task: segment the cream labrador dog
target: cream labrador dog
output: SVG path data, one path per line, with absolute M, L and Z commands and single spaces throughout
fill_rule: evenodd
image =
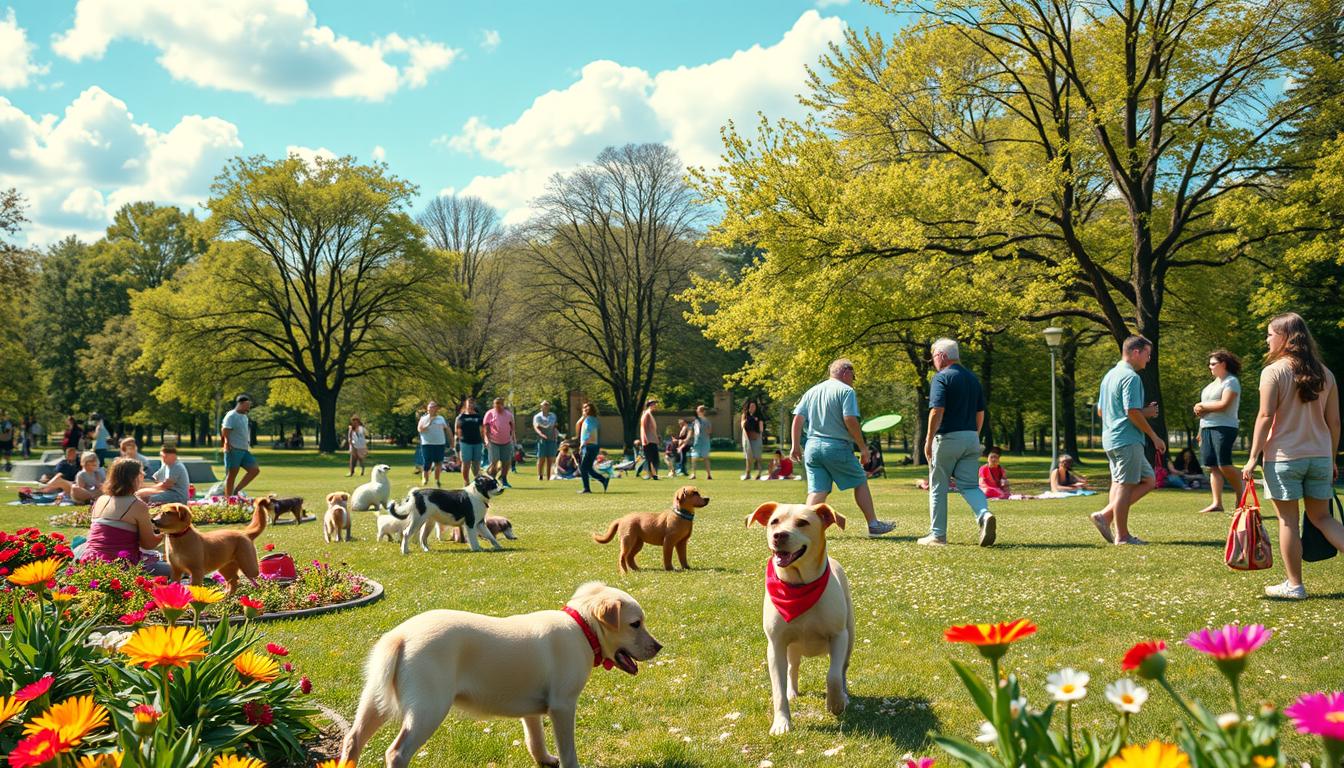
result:
M 802 656 L 829 655 L 826 696 L 827 709 L 838 718 L 848 705 L 847 671 L 855 643 L 855 619 L 848 582 L 840 563 L 827 555 L 825 529 L 834 524 L 844 529 L 846 520 L 825 503 L 813 506 L 768 502 L 759 507 L 745 519 L 747 527 L 756 522 L 764 526 L 771 556 L 767 562 L 767 579 L 763 610 L 763 626 L 767 641 L 767 664 L 770 674 L 773 710 L 772 736 L 791 730 L 790 701 L 798 695 L 799 666 Z
M 642 608 L 628 593 L 598 582 L 582 584 L 564 608 L 502 618 L 449 610 L 433 610 L 411 618 L 383 635 L 373 648 L 366 664 L 366 680 L 351 730 L 343 742 L 340 760 L 356 763 L 369 738 L 389 719 L 398 719 L 402 727 L 384 756 L 388 768 L 406 767 L 454 706 L 474 716 L 521 717 L 527 749 L 538 765 L 578 768 L 575 733 L 577 701 L 594 667 L 618 668 L 634 676 L 639 662 L 653 658 L 663 647 L 648 633 Z M 547 752 L 541 716 L 551 716 L 559 758 Z

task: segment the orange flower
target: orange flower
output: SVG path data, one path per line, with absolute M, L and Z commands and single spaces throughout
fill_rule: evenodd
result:
M 22 712 L 25 708 L 27 702 L 13 697 L 0 697 L 0 723 L 6 722 Z
M 130 663 L 146 667 L 161 666 L 185 667 L 190 663 L 204 658 L 208 640 L 204 632 L 198 628 L 191 627 L 151 625 L 137 630 L 128 642 L 119 651 L 129 657 Z
M 340 761 L 336 759 L 329 759 L 318 764 L 315 768 L 355 768 L 355 763 L 352 761 Z
M 279 666 L 275 660 L 267 656 L 261 655 L 251 651 L 245 651 L 233 660 L 235 668 L 242 676 L 259 682 L 268 683 L 276 679 L 279 675 Z
M 13 573 L 9 575 L 8 580 L 15 585 L 32 588 L 43 586 L 54 579 L 61 563 L 59 558 L 48 558 L 43 560 L 32 562 L 15 569 Z
M 53 731 L 57 733 L 62 743 L 72 746 L 79 744 L 81 740 L 89 731 L 107 725 L 109 717 L 106 708 L 94 701 L 92 695 L 69 698 L 53 706 L 24 726 L 23 733 L 29 736 L 46 731 Z
M 951 627 L 945 631 L 945 639 L 950 642 L 961 642 L 974 644 L 982 655 L 991 659 L 997 659 L 1005 653 L 1010 644 L 1034 634 L 1038 627 L 1026 619 L 1019 619 L 1014 621 L 995 624 L 970 624 Z
M 212 768 L 266 768 L 265 763 L 255 758 L 237 755 L 238 754 L 231 754 L 229 755 L 216 757 L 212 764 Z
M 123 757 L 123 752 L 118 751 L 116 752 L 85 755 L 77 761 L 76 768 L 121 768 Z

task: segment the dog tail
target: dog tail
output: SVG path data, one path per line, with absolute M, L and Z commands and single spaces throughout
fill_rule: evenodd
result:
M 249 539 L 254 540 L 258 538 L 265 529 L 267 522 L 267 516 L 263 505 L 258 504 L 254 506 L 253 516 L 251 522 L 243 531 Z
M 602 535 L 594 534 L 592 536 L 593 540 L 598 543 L 603 544 L 610 542 L 615 535 L 619 527 L 619 521 L 613 521 L 610 525 L 606 533 Z
M 365 672 L 366 679 L 364 696 L 382 717 L 388 719 L 399 719 L 401 712 L 401 701 L 399 696 L 397 679 L 404 651 L 404 640 L 399 634 L 393 633 L 382 637 L 376 644 L 367 661 Z

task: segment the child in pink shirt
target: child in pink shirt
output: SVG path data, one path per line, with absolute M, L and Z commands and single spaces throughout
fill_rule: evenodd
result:
M 988 499 L 1007 499 L 1011 496 L 1005 470 L 1000 463 L 1001 450 L 996 446 L 990 449 L 987 458 L 987 464 L 980 467 L 979 472 L 979 486 Z

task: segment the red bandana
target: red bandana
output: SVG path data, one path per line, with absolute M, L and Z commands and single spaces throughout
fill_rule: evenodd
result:
M 805 584 L 791 584 L 781 581 L 777 576 L 772 558 L 767 560 L 766 583 L 767 594 L 781 616 L 787 623 L 808 611 L 818 602 L 825 590 L 830 578 L 829 559 L 821 576 L 812 582 Z
M 564 606 L 562 610 L 570 616 L 579 626 L 594 653 L 594 667 L 601 666 L 605 669 L 610 670 L 615 666 L 612 660 L 603 658 L 598 640 L 592 629 L 576 610 L 568 606 Z

